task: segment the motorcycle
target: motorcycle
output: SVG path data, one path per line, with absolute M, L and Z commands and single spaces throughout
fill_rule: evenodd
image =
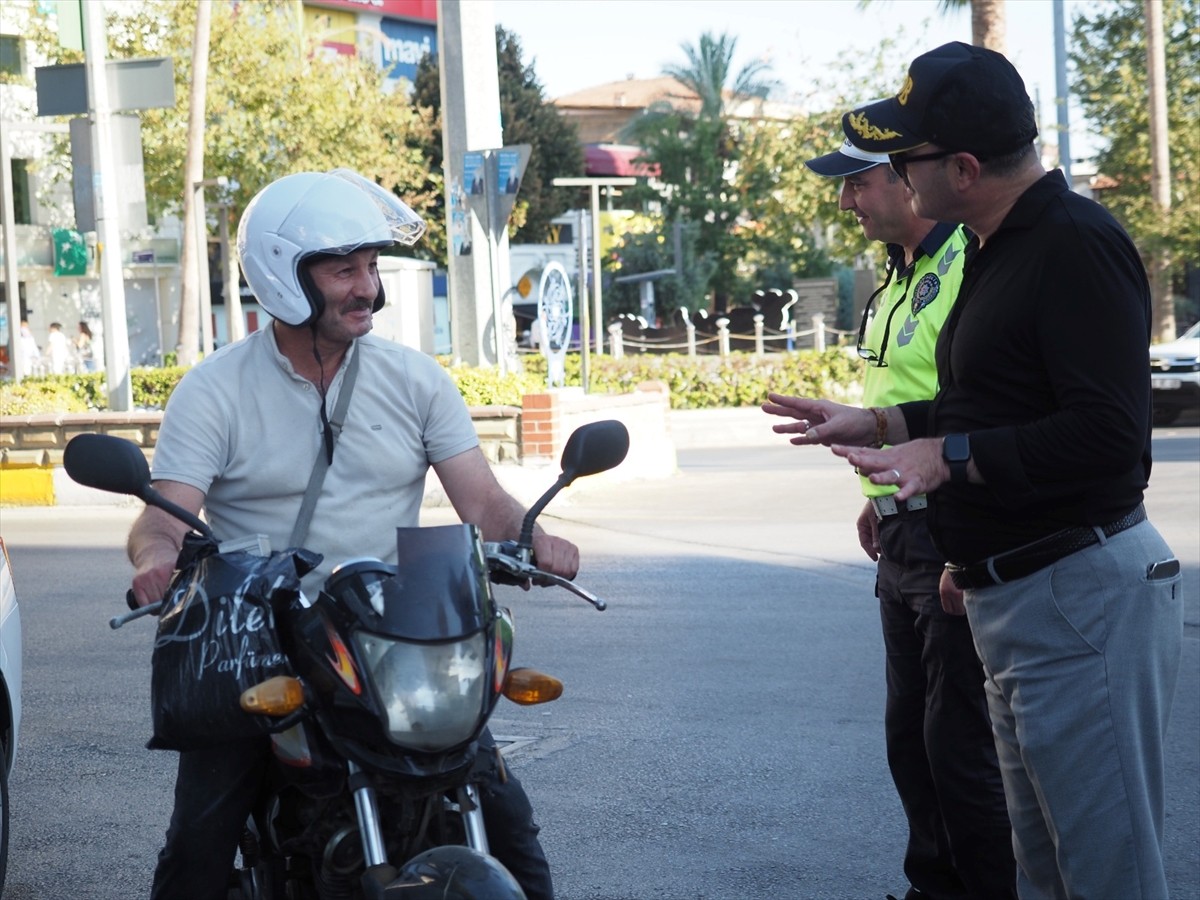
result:
M 498 750 L 480 747 L 480 737 L 501 696 L 520 704 L 550 703 L 562 694 L 561 681 L 532 669 L 512 666 L 513 628 L 510 612 L 496 603 L 491 584 L 560 586 L 603 611 L 606 602 L 571 581 L 538 568 L 532 553 L 533 522 L 555 495 L 578 478 L 616 467 L 628 453 L 628 431 L 619 421 L 601 421 L 582 426 L 571 435 L 563 451 L 558 479 L 527 512 L 517 541 L 485 542 L 473 524 L 397 529 L 398 564 L 365 558 L 346 560 L 335 568 L 314 600 L 297 591 L 274 590 L 265 620 L 278 636 L 288 672 L 249 685 L 240 695 L 237 715 L 267 721 L 274 757 L 239 846 L 241 862 L 231 875 L 230 900 L 329 900 L 346 897 L 382 900 L 437 898 L 524 898 L 517 881 L 489 852 L 480 805 L 480 784 L 505 770 Z M 180 557 L 199 554 L 232 566 L 245 565 L 247 540 L 219 544 L 206 523 L 156 493 L 143 452 L 129 441 L 107 435 L 81 434 L 67 444 L 63 463 L 71 478 L 88 487 L 135 496 L 183 521 L 192 529 Z M 160 603 L 138 608 L 128 595 L 131 611 L 110 620 L 114 629 L 149 612 L 161 612 L 160 627 L 176 610 L 162 605 L 189 592 L 177 591 Z

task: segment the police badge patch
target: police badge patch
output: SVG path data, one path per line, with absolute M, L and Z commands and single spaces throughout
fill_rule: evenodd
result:
M 912 315 L 916 315 L 924 308 L 934 301 L 940 292 L 940 280 L 934 272 L 928 272 L 918 282 L 912 296 L 911 303 Z

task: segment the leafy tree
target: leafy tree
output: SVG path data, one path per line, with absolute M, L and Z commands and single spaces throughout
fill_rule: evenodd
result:
M 698 224 L 697 250 L 701 257 L 711 259 L 717 267 L 710 284 L 717 297 L 717 309 L 724 308 L 738 281 L 739 254 L 736 232 L 743 205 L 729 180 L 739 158 L 738 130 L 730 114 L 730 104 L 756 98 L 763 100 L 777 83 L 766 78 L 767 64 L 756 60 L 733 74 L 731 65 L 737 38 L 703 33 L 697 45 L 682 45 L 688 63 L 667 65 L 663 71 L 691 90 L 700 101 L 697 112 L 658 103 L 628 126 L 628 136 L 646 149 L 645 157 L 659 164 L 659 179 L 665 187 L 660 196 L 666 221 L 678 219 Z
M 638 274 L 672 268 L 676 270 L 675 276 L 665 276 L 655 282 L 655 311 L 664 322 L 675 321 L 676 310 L 684 308 L 691 312 L 707 308 L 707 286 L 715 267 L 711 258 L 697 256 L 696 249 L 699 228 L 696 223 L 665 223 L 660 216 L 640 215 L 625 223 L 625 231 L 614 243 L 613 249 L 602 262 L 607 272 L 604 290 L 605 309 L 610 317 L 624 313 L 641 314 L 640 289 L 637 284 L 619 284 L 614 280 L 622 274 Z M 678 243 L 678 261 L 675 255 Z
M 583 175 L 584 169 L 583 153 L 574 126 L 561 116 L 553 105 L 549 104 L 532 66 L 522 63 L 523 52 L 517 35 L 497 26 L 496 33 L 502 131 L 504 145 L 527 144 L 531 146 L 530 160 L 522 180 L 510 228 L 510 236 L 517 241 L 536 243 L 549 239 L 552 219 L 569 209 L 574 197 L 573 190 L 553 187 L 553 178 Z M 436 60 L 427 55 L 418 66 L 412 101 L 434 117 L 434 162 L 440 167 L 442 163 L 440 79 Z M 439 197 L 437 204 L 440 209 L 445 201 Z
M 740 163 L 734 179 L 735 193 L 748 202 L 736 232 L 743 273 L 738 294 L 745 295 L 759 288 L 789 288 L 795 278 L 828 275 L 828 250 L 841 249 L 845 237 L 851 237 L 854 247 L 847 255 L 852 259 L 860 250 L 862 230 L 845 228 L 847 215 L 836 210 L 838 182 L 817 176 L 798 162 L 829 152 L 841 142 L 833 133 L 832 114 L 799 117 L 787 122 L 761 121 L 744 128 Z
M 1200 32 L 1200 0 L 1163 0 L 1172 206 L 1165 214 L 1155 208 L 1150 188 L 1149 113 L 1147 91 L 1145 20 L 1142 0 L 1115 0 L 1097 7 L 1089 7 L 1075 17 L 1072 62 L 1075 71 L 1072 88 L 1090 122 L 1106 142 L 1097 157 L 1098 171 L 1114 180 L 1117 186 L 1103 191 L 1099 197 L 1128 230 L 1144 256 L 1162 252 L 1175 263 L 1195 263 L 1200 240 Z M 1183 279 L 1182 266 L 1176 266 L 1176 278 Z
M 803 160 L 830 152 L 842 143 L 841 114 L 854 105 L 896 91 L 896 72 L 905 70 L 911 45 L 901 31 L 880 45 L 873 60 L 852 57 L 826 69 L 810 84 L 810 94 L 795 100 L 813 111 L 785 120 L 726 118 L 722 144 L 715 147 L 703 140 L 710 135 L 696 113 L 661 104 L 635 121 L 628 135 L 645 147 L 643 158 L 661 166 L 660 186 L 640 185 L 625 194 L 634 201 L 659 203 L 664 211 L 661 221 L 669 224 L 675 215 L 692 222 L 696 231 L 695 260 L 715 274 L 708 287 L 728 291 L 728 297 L 739 300 L 760 288 L 783 288 L 799 277 L 829 277 L 833 263 L 852 265 L 860 261 L 882 261 L 882 246 L 866 240 L 852 216 L 838 209 L 839 180 L 818 177 L 801 164 Z M 694 309 L 704 305 L 698 296 L 685 301 L 686 292 L 659 281 L 655 288 L 660 314 L 670 314 L 674 303 Z M 669 241 L 669 225 L 661 224 L 660 233 Z M 668 255 L 652 269 L 672 264 Z
M 436 62 L 431 55 L 426 55 L 418 63 L 411 100 L 413 104 L 430 123 L 430 138 L 428 146 L 429 165 L 432 171 L 444 172 L 444 151 L 440 112 L 440 76 Z M 444 192 L 440 192 L 430 200 L 430 217 L 443 224 L 437 235 L 427 234 L 424 242 L 429 244 L 434 259 L 445 260 L 448 255 L 445 227 L 446 216 Z
M 553 187 L 552 180 L 557 177 L 582 176 L 585 170 L 583 154 L 575 128 L 548 102 L 531 64 L 527 66 L 522 63 L 523 52 L 517 35 L 497 26 L 497 49 L 503 141 L 507 145 L 528 143 L 532 148 L 530 161 L 522 181 L 519 196 L 528 204 L 524 223 L 513 235 L 518 241 L 540 242 L 549 238 L 551 219 L 569 209 L 574 197 L 574 189 Z
M 225 175 L 231 186 L 219 199 L 230 204 L 235 218 L 259 189 L 287 173 L 343 166 L 356 169 L 402 196 L 428 223 L 435 235 L 445 228 L 442 219 L 430 215 L 434 199 L 441 194 L 441 171 L 430 165 L 431 121 L 410 103 L 404 91 L 389 91 L 382 71 L 370 59 L 323 54 L 312 34 L 300 34 L 294 17 L 295 5 L 285 0 L 243 0 L 239 3 L 213 3 L 205 134 L 205 175 Z M 148 0 L 109 8 L 107 18 L 110 58 L 169 56 L 173 59 L 177 101 L 175 107 L 141 111 L 148 210 L 155 217 L 178 210 L 182 204 L 188 91 L 191 74 L 190 46 L 196 9 L 195 0 Z M 51 39 L 40 47 L 53 62 L 78 62 L 78 52 L 63 50 Z

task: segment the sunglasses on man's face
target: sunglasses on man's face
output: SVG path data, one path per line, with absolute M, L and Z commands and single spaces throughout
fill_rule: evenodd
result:
M 956 150 L 944 150 L 928 153 L 911 155 L 889 154 L 889 162 L 895 174 L 907 183 L 907 168 L 910 163 L 935 160 L 951 156 L 961 152 Z

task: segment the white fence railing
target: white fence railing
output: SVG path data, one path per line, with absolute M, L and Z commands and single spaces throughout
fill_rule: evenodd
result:
M 825 316 L 819 312 L 811 317 L 812 329 L 797 330 L 795 321 L 789 322 L 786 333 L 765 334 L 763 314 L 754 315 L 754 334 L 733 334 L 729 331 L 729 318 L 722 317 L 716 320 L 717 334 L 697 336 L 695 325 L 690 320 L 685 323 L 685 342 L 645 339 L 625 333 L 620 322 L 608 325 L 611 353 L 614 358 L 620 358 L 627 353 L 659 353 L 682 352 L 690 356 L 698 356 L 698 348 L 716 343 L 719 356 L 724 357 L 730 355 L 731 337 L 754 342 L 754 354 L 760 356 L 767 352 L 769 343 L 771 352 L 788 351 L 796 348 L 798 339 L 812 337 L 813 349 L 823 351 L 830 345 L 840 345 L 843 339 L 853 333 L 825 326 Z

